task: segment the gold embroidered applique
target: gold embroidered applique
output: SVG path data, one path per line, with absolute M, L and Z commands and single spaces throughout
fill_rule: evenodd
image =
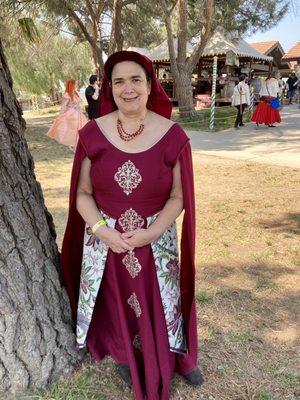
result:
M 135 293 L 132 293 L 132 294 L 127 301 L 128 303 L 134 311 L 137 318 L 139 318 L 140 317 L 142 313 L 141 308 L 139 302 Z
M 124 163 L 121 167 L 119 167 L 117 172 L 115 173 L 114 178 L 125 194 L 128 195 L 137 187 L 142 180 L 142 178 L 138 170 L 132 161 L 128 160 L 128 161 Z
M 127 210 L 126 210 L 124 214 L 121 214 L 120 218 L 118 220 L 119 225 L 121 226 L 124 232 L 132 231 L 143 227 L 144 221 L 142 217 L 134 210 L 131 208 Z
M 142 268 L 138 260 L 135 256 L 134 251 L 130 250 L 122 260 L 122 261 L 132 278 L 134 278 L 138 275 Z

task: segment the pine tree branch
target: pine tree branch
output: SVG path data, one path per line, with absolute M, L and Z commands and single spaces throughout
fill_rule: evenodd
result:
M 171 15 L 170 11 L 169 11 L 165 0 L 160 0 L 160 3 L 164 14 L 165 24 L 167 32 L 167 37 L 169 53 L 170 58 L 171 68 L 176 70 L 171 71 L 175 74 L 178 74 L 178 70 L 176 60 L 176 54 L 174 46 L 173 34 L 171 24 L 171 20 L 170 15 Z
M 93 8 L 93 6 L 90 1 L 91 0 L 85 0 L 85 3 L 88 10 L 91 16 L 94 20 L 98 21 L 97 16 Z
M 212 18 L 214 10 L 214 0 L 205 0 L 205 23 L 202 29 L 199 40 L 196 46 L 195 46 L 191 55 L 188 59 L 187 62 L 187 68 L 189 73 L 191 74 L 199 59 L 204 49 L 211 34 L 212 20 Z
M 106 3 L 105 1 L 99 0 L 99 1 L 96 13 L 97 21 L 99 21 L 101 16 L 103 13 Z
M 74 10 L 69 4 L 66 0 L 63 0 L 62 2 L 68 13 L 70 17 L 73 21 L 76 25 L 77 24 L 87 41 L 88 41 L 93 48 L 97 48 L 97 44 L 89 33 L 81 19 L 78 16 Z
M 125 7 L 130 4 L 135 4 L 136 2 L 136 0 L 123 0 L 122 5 L 122 7 Z

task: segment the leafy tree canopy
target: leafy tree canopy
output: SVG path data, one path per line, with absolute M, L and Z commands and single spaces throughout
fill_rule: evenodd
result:
M 51 90 L 56 89 L 60 90 L 66 79 L 73 78 L 77 80 L 79 86 L 85 85 L 91 69 L 90 60 L 90 53 L 89 46 L 85 43 L 79 43 L 76 38 L 61 34 L 51 27 L 43 25 L 39 22 L 37 26 L 39 32 L 40 40 L 33 42 L 29 42 L 21 35 L 17 25 L 6 27 L 6 33 L 4 43 L 6 51 L 5 52 L 10 66 L 16 92 L 25 92 L 38 95 L 49 94 Z

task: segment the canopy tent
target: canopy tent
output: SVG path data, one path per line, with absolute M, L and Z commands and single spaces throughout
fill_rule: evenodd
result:
M 149 55 L 150 57 L 150 50 L 146 49 L 147 48 L 133 47 L 132 46 L 126 49 L 129 51 L 134 51 L 139 53 L 150 58 Z
M 242 38 L 234 38 L 232 34 L 230 38 L 225 36 L 220 32 L 216 32 L 209 41 L 205 47 L 203 52 L 202 57 L 226 55 L 227 52 L 231 50 L 239 57 L 247 58 L 255 60 L 265 61 L 269 62 L 273 61 L 273 57 L 268 56 L 258 51 L 254 48 Z
M 227 38 L 220 32 L 216 32 L 210 39 L 203 51 L 201 58 L 212 57 L 216 55 L 221 57 L 221 55 L 226 56 L 227 51 L 233 51 L 237 56 L 257 60 L 271 62 L 274 58 L 263 54 L 255 49 L 243 39 L 239 38 L 236 40 Z M 152 49 L 148 54 L 149 58 L 156 62 L 170 62 L 169 53 L 167 39 L 162 44 Z M 191 42 L 187 42 L 187 55 L 189 56 L 192 52 L 195 45 Z M 178 43 L 176 38 L 173 39 L 175 52 L 177 53 L 177 49 Z M 148 51 L 141 48 L 142 54 L 148 55 L 143 52 Z

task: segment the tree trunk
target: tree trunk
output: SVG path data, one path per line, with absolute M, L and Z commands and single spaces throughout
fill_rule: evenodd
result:
M 21 111 L 12 89 L 12 82 L 0 40 L 0 392 L 6 392 L 0 398 L 8 398 L 8 393 L 17 394 L 31 388 L 44 388 L 49 383 L 57 379 L 63 374 L 70 372 L 78 357 L 74 344 L 74 337 L 71 327 L 70 309 L 65 291 L 61 286 L 58 271 L 58 251 L 55 241 L 55 232 L 52 218 L 45 207 L 40 185 L 35 179 L 33 159 L 30 154 L 24 137 L 25 123 L 21 115 Z
M 186 73 L 185 71 L 180 71 L 182 72 L 175 77 L 175 90 L 176 98 L 178 99 L 179 111 L 181 117 L 188 117 L 196 114 L 193 101 L 193 89 L 191 83 L 191 75 Z
M 51 89 L 50 87 L 50 97 L 52 104 L 57 104 L 58 100 L 58 96 L 57 89 L 55 85 L 54 78 L 54 74 L 52 71 L 50 74 Z
M 98 56 L 97 52 L 95 48 L 92 48 L 92 73 L 98 76 L 99 76 L 100 69 L 99 68 L 99 63 Z
M 169 9 L 166 0 L 159 0 L 164 14 L 170 60 L 171 70 L 175 83 L 175 96 L 178 100 L 180 116 L 184 117 L 196 115 L 196 113 L 193 102 L 193 92 L 191 83 L 192 73 L 198 62 L 201 54 L 208 40 L 211 30 L 211 25 L 214 6 L 214 0 L 204 0 L 204 12 L 205 22 L 202 28 L 199 41 L 195 46 L 192 53 L 188 58 L 187 53 L 187 6 L 188 2 L 185 0 L 180 0 L 174 3 L 174 7 L 177 3 L 178 30 L 177 34 L 178 38 L 178 45 L 177 54 L 175 54 L 175 50 L 172 30 L 171 15 L 173 8 Z
M 122 0 L 114 0 L 113 7 L 113 13 L 112 26 L 111 30 L 109 48 L 108 55 L 110 55 L 116 51 L 121 51 L 123 48 L 124 37 L 123 36 L 121 27 L 122 23 Z
M 102 53 L 102 42 L 101 31 L 98 25 L 98 21 L 95 19 L 93 19 L 92 26 L 93 45 L 92 48 L 94 63 L 97 67 L 94 73 L 98 76 L 102 78 L 104 70 L 104 65 Z

